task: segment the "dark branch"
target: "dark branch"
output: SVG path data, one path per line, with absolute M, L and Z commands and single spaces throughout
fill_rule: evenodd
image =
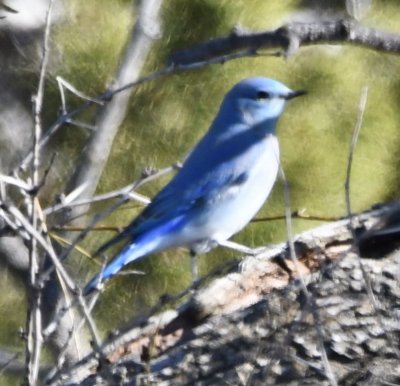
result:
M 381 51 L 397 53 L 400 52 L 400 34 L 396 34 L 367 27 L 362 25 L 356 21 L 349 19 L 316 23 L 295 23 L 284 26 L 274 31 L 266 31 L 257 33 L 241 32 L 236 31 L 225 37 L 217 38 L 211 40 L 197 45 L 193 47 L 176 52 L 171 55 L 169 59 L 169 64 L 180 65 L 196 62 L 205 61 L 218 56 L 226 55 L 239 50 L 249 49 L 251 50 L 281 48 L 286 54 L 291 53 L 293 46 L 311 45 L 325 43 L 346 43 L 358 45 Z

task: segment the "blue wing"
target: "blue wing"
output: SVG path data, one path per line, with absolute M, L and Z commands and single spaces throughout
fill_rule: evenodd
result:
M 216 196 L 221 197 L 223 191 L 233 185 L 244 183 L 247 177 L 247 165 L 242 164 L 239 169 L 236 163 L 231 161 L 248 147 L 253 144 L 254 140 L 249 141 L 248 138 L 239 134 L 220 144 L 210 143 L 207 136 L 198 144 L 185 162 L 183 167 L 170 182 L 156 195 L 151 203 L 144 209 L 142 213 L 127 226 L 124 231 L 103 245 L 95 254 L 101 253 L 116 243 L 125 239 L 132 243 L 139 236 L 176 218 L 193 216 L 198 210 L 204 210 L 206 206 L 215 201 Z M 253 163 L 250 158 L 247 163 Z
M 215 179 L 207 179 L 204 183 L 194 184 L 184 191 L 175 190 L 173 182 L 166 186 L 134 221 L 129 225 L 125 229 L 122 233 L 112 239 L 101 247 L 99 252 L 103 251 L 112 245 L 124 239 L 127 239 L 125 246 L 105 268 L 88 283 L 84 290 L 84 294 L 86 295 L 96 288 L 99 283 L 103 282 L 118 273 L 124 266 L 145 256 L 153 252 L 152 247 L 152 241 L 161 236 L 167 236 L 172 233 L 178 231 L 199 213 L 203 213 L 207 206 L 214 200 L 216 195 L 220 196 L 222 190 L 235 184 L 242 183 L 243 179 L 243 174 L 235 178 L 232 174 L 224 174 Z
M 85 294 L 89 293 L 96 287 L 97 283 L 114 275 L 127 264 L 155 251 L 151 249 L 152 239 L 167 236 L 185 227 L 190 221 L 207 212 L 209 206 L 215 205 L 217 200 L 224 200 L 224 194 L 230 187 L 244 183 L 247 178 L 247 168 L 243 163 L 239 169 L 236 162 L 230 162 L 237 155 L 236 150 L 240 147 L 243 152 L 244 143 L 240 137 L 226 143 L 222 147 L 214 146 L 214 149 L 210 149 L 206 136 L 194 150 L 185 163 L 183 167 L 167 186 L 158 193 L 154 199 L 132 223 L 127 226 L 123 232 L 106 243 L 98 250 L 97 254 L 102 252 L 114 244 L 124 239 L 126 240 L 125 246 L 121 251 L 105 268 L 101 273 L 93 278 L 85 288 Z M 226 151 L 229 146 L 229 152 Z
M 103 252 L 112 245 L 124 239 L 128 238 L 129 242 L 133 242 L 136 238 L 164 224 L 172 221 L 178 218 L 189 218 L 196 214 L 197 211 L 202 211 L 212 202 L 214 202 L 216 195 L 221 196 L 222 192 L 232 186 L 243 183 L 246 179 L 246 172 L 239 174 L 225 172 L 223 174 L 213 173 L 183 189 L 178 188 L 173 180 L 162 190 L 155 197 L 151 203 L 144 209 L 140 215 L 136 218 L 118 235 L 102 246 L 96 254 Z

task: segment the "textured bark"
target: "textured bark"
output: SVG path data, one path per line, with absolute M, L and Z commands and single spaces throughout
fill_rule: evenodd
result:
M 298 235 L 294 240 L 302 277 L 306 282 L 310 297 L 306 297 L 299 284 L 298 273 L 288 259 L 288 251 L 285 243 L 274 247 L 231 267 L 232 272 L 195 293 L 191 299 L 179 307 L 137 322 L 132 327 L 112 338 L 104 347 L 109 363 L 100 363 L 93 354 L 66 373 L 63 381 L 53 379 L 53 384 L 73 384 L 94 385 L 109 384 L 109 372 L 104 372 L 105 367 L 114 374 L 114 382 L 132 385 L 159 384 L 163 385 L 222 384 L 273 385 L 330 385 L 320 349 L 322 343 L 337 385 L 366 385 L 395 384 L 400 382 L 400 366 L 399 355 L 400 327 L 398 307 L 400 303 L 400 253 L 393 249 L 397 244 L 397 236 L 381 244 L 376 238 L 369 250 L 374 253 L 375 258 L 360 258 L 355 252 L 359 244 L 354 244 L 346 219 Z M 383 215 L 387 220 L 388 207 L 356 217 L 355 229 L 363 243 L 380 233 L 389 224 L 393 230 L 393 221 L 379 220 Z M 390 206 L 389 213 L 397 212 L 397 206 Z M 321 328 L 322 336 L 317 332 L 317 322 Z M 379 254 L 381 248 L 385 248 L 385 255 Z

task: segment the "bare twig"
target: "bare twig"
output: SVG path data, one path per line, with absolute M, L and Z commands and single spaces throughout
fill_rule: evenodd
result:
M 30 269 L 29 282 L 30 290 L 28 299 L 27 322 L 26 366 L 26 379 L 28 385 L 33 386 L 37 384 L 40 364 L 41 353 L 43 340 L 41 335 L 42 329 L 42 314 L 41 310 L 42 296 L 41 289 L 38 285 L 37 280 L 41 264 L 39 257 L 39 251 L 37 245 L 37 238 L 32 236 L 29 251 L 29 265 Z M 33 100 L 34 106 L 34 125 L 33 148 L 32 173 L 32 182 L 34 189 L 32 193 L 30 206 L 31 210 L 30 217 L 32 228 L 35 232 L 38 228 L 39 221 L 37 213 L 37 193 L 35 187 L 39 187 L 40 149 L 39 142 L 41 137 L 42 129 L 41 118 L 44 89 L 46 75 L 49 56 L 49 44 L 52 10 L 54 0 L 50 0 L 46 18 L 43 45 L 42 60 L 41 64 L 38 88 Z
M 21 225 L 19 221 L 14 218 L 8 213 L 4 209 L 4 203 L 1 199 L 0 202 L 0 218 L 2 218 L 5 224 L 16 233 L 24 240 L 30 240 L 30 236 L 29 235 L 24 229 Z
M 24 229 L 31 238 L 35 238 L 37 242 L 44 251 L 48 254 L 51 259 L 56 270 L 60 272 L 63 278 L 67 283 L 68 287 L 74 290 L 76 289 L 74 281 L 70 277 L 56 255 L 51 245 L 49 245 L 43 235 L 35 229 L 27 218 L 23 215 L 19 209 L 3 202 L 2 204 L 0 201 L 1 208 L 7 213 L 12 216 L 15 220 L 19 222 Z
M 73 114 L 64 112 L 63 117 L 50 129 L 50 136 L 64 123 L 70 123 L 73 116 L 96 103 L 109 102 L 102 107 L 94 125 L 95 129 L 92 133 L 83 153 L 83 160 L 79 161 L 79 166 L 70 180 L 67 187 L 67 192 L 72 190 L 73 194 L 67 194 L 67 203 L 70 204 L 76 197 L 80 197 L 81 205 L 67 205 L 62 207 L 73 209 L 62 213 L 63 217 L 62 222 L 70 222 L 86 214 L 87 206 L 81 203 L 85 200 L 91 200 L 109 153 L 116 132 L 125 115 L 130 93 L 118 93 L 110 102 L 110 91 L 106 91 L 101 98 L 91 98 L 84 103 L 81 109 L 74 110 Z M 136 79 L 143 65 L 155 37 L 148 31 L 149 25 L 156 26 L 158 22 L 158 16 L 162 0 L 152 0 L 150 1 L 143 1 L 137 22 L 133 31 L 132 39 L 128 43 L 125 56 L 117 73 L 115 83 L 111 89 Z M 86 307 L 81 296 L 79 294 L 79 305 L 91 333 L 95 350 L 101 355 L 100 342 L 94 323 L 90 316 L 90 312 Z M 91 224 L 72 242 L 70 246 L 60 253 L 60 261 L 64 260 L 75 247 L 79 241 L 83 239 L 90 230 Z M 57 267 L 50 267 L 41 277 L 41 281 L 46 281 Z M 51 136 L 43 138 L 42 144 L 46 143 Z M 64 96 L 62 94 L 63 105 L 66 110 Z M 100 216 L 96 216 L 93 222 L 94 225 Z M 67 303 L 64 308 L 69 308 Z M 126 200 L 125 195 L 122 201 Z
M 104 105 L 104 101 L 94 99 L 86 95 L 75 88 L 72 84 L 68 82 L 60 76 L 56 76 L 56 80 L 60 91 L 60 94 L 62 106 L 62 111 L 64 114 L 67 113 L 68 109 L 67 110 L 66 100 L 64 92 L 64 88 L 65 88 L 80 98 L 84 100 L 89 101 L 95 104 Z
M 230 240 L 226 240 L 224 241 L 220 241 L 217 245 L 243 253 L 247 255 L 255 255 L 260 252 L 259 248 L 253 249 L 244 245 L 234 242 Z
M 32 226 L 17 208 L 8 206 L 3 203 L 2 209 L 14 216 L 22 225 L 32 238 L 35 238 L 38 244 L 44 249 L 51 259 L 57 273 L 61 286 L 64 290 L 66 302 L 65 312 L 69 311 L 75 303 L 70 300 L 69 293 L 72 293 L 75 297 L 76 301 L 80 308 L 87 323 L 97 350 L 101 353 L 99 338 L 93 320 L 82 296 L 74 281 L 71 278 L 62 265 L 59 259 L 56 255 L 51 245 L 49 245 L 42 235 L 35 229 Z M 42 273 L 39 277 L 37 274 L 35 285 L 39 287 L 43 287 L 43 278 L 44 274 Z M 43 338 L 42 331 L 40 329 L 40 337 Z
M 350 193 L 350 181 L 353 157 L 356 144 L 357 144 L 359 135 L 361 129 L 363 117 L 366 106 L 368 94 L 368 87 L 364 86 L 361 93 L 358 109 L 358 112 L 349 149 L 349 154 L 346 171 L 345 188 L 345 197 L 347 212 L 348 217 L 350 221 L 350 225 L 353 230 L 352 217 Z
M 136 25 L 131 42 L 128 46 L 127 61 L 123 61 L 114 87 L 128 82 L 136 78 L 143 64 L 150 46 L 155 37 L 149 29 L 151 25 L 155 26 L 158 22 L 157 18 L 162 0 L 142 1 L 141 12 Z M 110 94 L 108 90 L 103 96 L 103 101 L 95 98 L 88 98 L 78 92 L 79 96 L 87 100 L 82 106 L 71 113 L 67 114 L 63 87 L 67 86 L 72 91 L 76 91 L 73 86 L 67 85 L 64 81 L 61 93 L 63 113 L 46 134 L 42 136 L 36 131 L 36 142 L 31 153 L 25 159 L 22 164 L 22 169 L 26 169 L 31 161 L 35 164 L 34 170 L 38 170 L 39 154 L 52 135 L 65 123 L 71 123 L 74 116 L 95 104 L 103 104 L 110 101 Z M 64 290 L 64 296 L 66 303 L 65 308 L 70 308 L 69 292 L 76 293 L 76 284 L 69 280 L 64 286 L 63 282 L 66 278 L 66 272 L 60 272 L 62 265 L 49 243 L 44 237 L 40 238 L 40 232 L 35 232 L 37 227 L 30 229 L 24 221 L 22 213 L 17 213 L 21 219 L 22 229 L 27 230 L 33 243 L 38 242 L 49 255 L 54 267 L 37 277 L 37 282 L 43 285 L 54 285 L 47 281 L 50 277 L 46 274 L 54 272 L 59 276 L 59 281 Z M 106 137 L 112 133 L 119 124 L 116 114 L 121 113 L 121 121 L 125 113 L 124 107 L 127 103 L 129 94 L 120 92 L 120 97 L 108 104 L 108 108 L 96 123 L 97 128 L 92 137 L 96 137 L 89 147 L 100 138 L 103 142 L 101 146 L 111 146 L 112 137 Z M 91 198 L 90 190 L 96 189 L 97 182 L 85 175 L 85 183 L 70 183 L 69 188 L 74 192 L 66 197 L 73 202 L 77 196 Z M 81 166 L 81 171 L 85 168 L 99 176 L 104 166 L 97 167 L 95 158 L 100 159 L 100 155 L 107 159 L 106 151 L 101 151 L 97 149 L 91 154 L 93 162 L 89 162 Z M 93 324 L 88 320 L 85 305 L 79 303 L 90 330 L 93 334 L 93 340 L 98 341 Z M 79 209 L 68 212 L 69 218 L 73 218 L 80 214 L 82 205 L 74 207 Z M 63 299 L 59 299 L 61 304 L 54 304 L 54 308 L 63 307 Z M 34 187 L 39 188 L 39 179 L 37 178 Z M 98 123 L 102 121 L 102 128 Z M 60 326 L 57 330 L 63 329 Z M 70 323 L 67 328 L 71 327 Z
M 217 38 L 174 53 L 169 57 L 169 62 L 178 65 L 204 61 L 224 55 L 228 55 L 241 50 L 253 50 L 282 48 L 284 54 L 294 46 L 298 48 L 304 45 L 343 43 L 356 45 L 385 52 L 400 53 L 400 35 L 367 27 L 352 19 L 345 20 L 335 20 L 311 23 L 291 23 L 273 31 L 251 32 L 241 32 L 236 30 L 228 36 Z
M 144 184 L 154 180 L 170 172 L 176 168 L 175 164 L 152 174 L 145 176 L 122 189 L 118 191 L 120 195 L 124 192 L 125 194 L 113 205 L 109 208 L 95 216 L 89 225 L 83 229 L 80 234 L 61 255 L 59 259 L 57 257 L 57 264 L 61 264 L 59 260 L 65 259 L 76 246 L 86 235 L 98 221 L 107 216 L 117 208 L 128 200 L 130 190 L 136 189 Z M 95 350 L 102 356 L 100 341 L 97 334 L 94 322 L 90 317 L 90 313 L 87 309 L 82 297 L 78 294 L 78 303 L 81 308 L 85 318 L 89 324 L 89 328 L 92 334 Z M 43 332 L 45 338 L 55 331 L 57 324 L 69 309 L 73 307 L 76 303 L 71 303 L 55 314 L 52 320 Z M 47 271 L 43 272 L 40 278 L 40 282 L 43 282 L 47 280 L 55 268 L 57 271 L 57 265 L 53 264 Z M 78 293 L 76 286 L 71 280 L 67 284 L 70 291 Z M 62 276 L 64 279 L 64 275 L 62 272 Z
M 58 204 L 52 207 L 45 209 L 44 213 L 49 214 L 68 207 L 68 206 L 81 205 L 85 205 L 115 197 L 120 194 L 120 190 L 96 196 L 91 200 L 71 202 L 71 204 Z M 313 221 L 328 222 L 338 221 L 344 218 L 343 217 L 323 216 L 312 215 L 304 214 L 298 211 L 293 211 L 291 214 L 291 218 Z M 120 232 L 126 225 L 97 225 L 90 230 L 93 231 L 107 231 Z M 56 225 L 51 228 L 57 231 L 80 232 L 84 230 L 86 226 L 63 225 L 59 226 Z M 280 220 L 286 220 L 286 215 L 275 215 L 277 216 L 258 217 L 251 220 L 250 223 L 264 222 Z M 132 192 L 127 195 L 136 201 L 140 202 L 142 204 L 147 205 L 152 201 L 147 197 L 135 192 Z M 235 249 L 244 253 L 247 251 L 251 254 L 255 251 L 247 247 L 243 246 L 244 249 Z M 233 244 L 224 242 L 219 244 L 219 245 L 234 249 L 236 248 Z
M 145 176 L 124 188 L 126 195 L 121 196 L 115 203 L 96 215 L 92 219 L 78 236 L 75 240 L 72 241 L 67 249 L 62 252 L 60 256 L 60 260 L 63 261 L 70 253 L 74 249 L 78 243 L 82 241 L 86 236 L 93 228 L 96 224 L 108 216 L 112 213 L 118 208 L 129 200 L 129 189 L 136 189 L 145 184 L 156 179 L 165 174 L 173 170 L 177 166 L 173 165 L 172 166 L 161 169 L 161 170 L 148 176 Z M 53 271 L 55 267 L 51 267 L 46 271 L 42 274 L 42 280 L 46 280 Z
M 18 178 L 17 178 L 10 176 L 4 175 L 0 175 L 0 182 L 3 183 L 17 187 L 20 189 L 24 190 L 25 192 L 29 192 L 32 190 L 32 186 L 29 184 Z
M 354 242 L 357 238 L 353 221 L 353 216 L 351 206 L 350 182 L 354 151 L 357 143 L 362 125 L 363 117 L 365 111 L 368 95 L 368 87 L 364 86 L 362 90 L 358 107 L 358 111 L 356 120 L 349 149 L 349 153 L 346 171 L 345 188 L 345 197 L 347 214 L 349 221 L 349 228 L 353 236 Z M 376 312 L 378 309 L 378 305 L 374 294 L 372 290 L 369 277 L 360 259 L 359 260 L 360 268 L 362 272 L 366 287 L 367 293 Z M 354 243 L 354 250 L 357 255 L 360 256 L 356 243 Z
M 83 199 L 75 202 L 75 200 L 85 187 L 79 188 L 79 194 L 72 194 L 77 191 L 72 192 L 63 199 L 61 203 L 45 209 L 44 212 L 47 215 L 71 207 L 84 205 L 86 206 L 93 203 L 104 201 L 120 197 L 127 199 L 132 199 L 146 205 L 150 203 L 151 199 L 136 192 L 134 190 L 146 183 L 153 181 L 153 180 L 170 173 L 179 167 L 175 164 L 174 164 L 151 174 L 151 175 L 144 178 L 143 177 L 122 188 L 110 192 L 95 196 L 90 199 Z
M 308 214 L 302 210 L 294 210 L 296 211 L 292 211 L 291 216 L 292 220 L 293 218 L 312 221 L 331 222 L 338 221 L 344 218 L 340 217 L 328 216 L 310 215 Z M 286 220 L 286 215 L 277 215 L 275 216 L 261 217 L 257 217 L 251 220 L 251 223 L 263 222 L 281 220 Z
M 107 90 L 99 96 L 89 100 L 76 109 L 63 113 L 40 140 L 40 148 L 46 145 L 51 137 L 65 124 L 71 122 L 72 118 L 95 104 L 110 101 L 115 95 L 144 83 L 158 79 L 179 72 L 190 71 L 214 64 L 222 64 L 238 58 L 260 56 L 259 49 L 266 48 L 280 48 L 286 51 L 291 45 L 291 41 L 296 39 L 298 47 L 304 45 L 332 43 L 345 43 L 358 45 L 385 52 L 400 52 L 400 35 L 366 27 L 354 20 L 334 20 L 321 23 L 292 23 L 273 31 L 265 31 L 257 33 L 234 33 L 227 36 L 208 41 L 175 53 L 171 55 L 167 66 L 160 70 L 149 74 L 135 81 L 118 86 L 111 90 Z M 32 158 L 32 153 L 29 153 L 19 166 L 24 170 Z M 280 53 L 275 52 L 268 55 L 284 55 L 284 51 Z

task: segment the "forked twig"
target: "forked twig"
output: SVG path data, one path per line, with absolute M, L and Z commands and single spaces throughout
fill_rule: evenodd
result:
M 251 56 L 261 56 L 258 52 L 253 49 L 251 49 L 217 57 L 204 61 L 187 64 L 181 64 L 177 65 L 171 64 L 159 70 L 144 76 L 135 81 L 126 84 L 112 90 L 107 90 L 97 97 L 93 98 L 85 97 L 86 102 L 75 109 L 63 112 L 48 130 L 40 140 L 39 145 L 40 149 L 44 147 L 54 135 L 64 124 L 71 123 L 75 123 L 73 118 L 96 104 L 109 102 L 113 97 L 115 95 L 145 83 L 167 76 L 177 73 L 195 70 L 214 64 L 223 64 L 228 61 Z M 22 161 L 18 168 L 24 170 L 32 159 L 34 153 L 30 152 Z M 62 100 L 65 100 L 65 96 L 61 96 Z M 89 125 L 88 128 L 92 129 L 93 127 Z M 71 86 L 75 91 L 75 88 L 72 84 Z M 79 122 L 78 124 L 82 126 Z
M 82 92 L 78 90 L 70 83 L 60 76 L 56 76 L 56 80 L 59 88 L 62 106 L 62 111 L 64 114 L 67 113 L 67 108 L 66 99 L 64 91 L 64 88 L 68 90 L 80 98 L 84 100 L 92 102 L 95 104 L 104 105 L 104 101 L 89 97 Z
M 36 237 L 31 237 L 29 249 L 29 279 L 30 295 L 28 298 L 27 321 L 26 365 L 26 379 L 28 385 L 33 386 L 37 384 L 39 371 L 43 340 L 42 334 L 42 289 L 38 284 L 37 280 L 42 264 L 39 257 L 39 251 Z M 33 147 L 32 170 L 32 179 L 33 191 L 30 198 L 30 225 L 36 234 L 40 223 L 37 208 L 37 190 L 40 180 L 39 174 L 40 162 L 40 148 L 39 144 L 42 133 L 42 124 L 41 119 L 44 90 L 45 81 L 49 56 L 50 29 L 51 25 L 52 9 L 55 0 L 50 0 L 47 11 L 45 25 L 39 81 L 37 92 L 33 100 L 34 110 L 34 124 Z

